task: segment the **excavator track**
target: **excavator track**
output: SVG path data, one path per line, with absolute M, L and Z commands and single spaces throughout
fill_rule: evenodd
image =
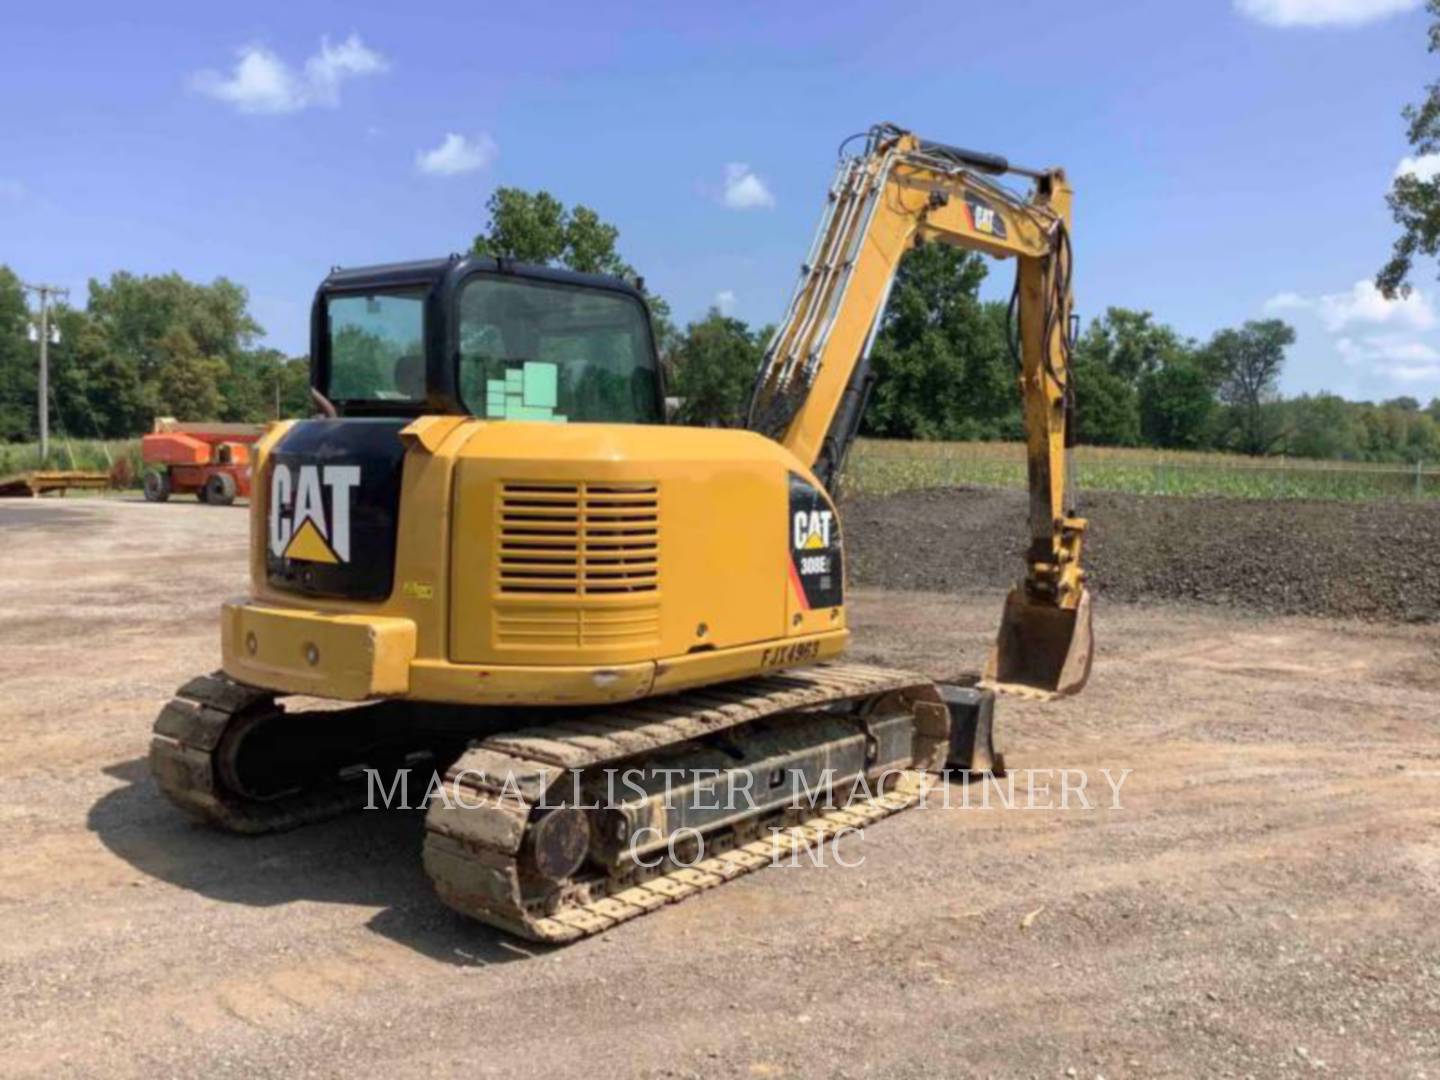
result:
M 919 674 L 834 662 L 676 694 L 487 737 L 476 742 L 444 773 L 449 797 L 430 801 L 423 861 L 444 903 L 469 916 L 531 940 L 558 944 L 576 941 L 819 845 L 914 804 L 922 794 L 921 772 L 943 769 L 949 751 L 950 715 L 935 684 Z M 788 754 L 758 762 L 765 769 L 779 760 L 841 760 L 840 747 L 866 744 L 864 773 L 873 781 L 883 767 L 886 784 L 842 805 L 769 807 L 694 832 L 703 845 L 670 849 L 648 866 L 618 858 L 607 864 L 594 858 L 604 818 L 595 816 L 598 803 L 555 801 L 556 791 L 596 792 L 600 775 L 637 762 L 712 762 L 722 756 L 711 747 L 729 737 L 739 746 L 767 743 Z M 819 733 L 808 747 L 799 742 L 806 730 Z M 666 824 L 666 811 L 648 820 Z
M 329 820 L 366 805 L 368 786 L 342 770 L 347 758 L 389 767 L 402 767 L 411 755 L 430 756 L 431 746 L 404 746 L 415 739 L 395 706 L 373 705 L 333 712 L 289 713 L 272 692 L 245 685 L 219 672 L 189 680 L 162 710 L 154 725 L 149 759 L 151 771 L 161 792 L 181 809 L 211 825 L 231 832 L 254 835 L 284 831 Z M 291 739 L 273 747 L 263 761 L 245 761 L 262 731 Z M 246 785 L 246 778 L 258 775 L 269 783 L 259 792 Z

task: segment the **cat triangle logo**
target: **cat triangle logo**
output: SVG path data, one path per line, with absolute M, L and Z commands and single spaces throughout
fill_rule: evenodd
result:
M 331 564 L 338 564 L 338 559 L 312 520 L 306 519 L 294 533 L 284 552 L 284 558 Z
M 351 501 L 354 490 L 360 486 L 360 466 L 300 464 L 294 467 L 284 462 L 274 464 L 270 483 L 269 550 L 272 557 L 335 565 L 348 562 L 351 554 Z

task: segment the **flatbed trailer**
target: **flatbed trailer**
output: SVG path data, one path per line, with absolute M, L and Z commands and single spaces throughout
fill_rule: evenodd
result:
M 112 484 L 108 473 L 101 471 L 75 470 L 33 470 L 0 477 L 0 497 L 34 497 L 46 494 L 63 493 L 69 490 L 107 490 Z

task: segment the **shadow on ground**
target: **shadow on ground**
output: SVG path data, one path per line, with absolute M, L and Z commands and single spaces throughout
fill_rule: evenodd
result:
M 102 770 L 125 785 L 102 796 L 90 809 L 86 824 L 111 851 L 144 874 L 221 902 L 271 908 L 302 900 L 380 908 L 367 925 L 372 931 L 433 959 L 458 966 L 486 965 L 542 955 L 547 950 L 451 912 L 436 898 L 420 863 L 424 813 L 417 810 L 361 811 L 330 822 L 291 832 L 257 837 L 235 836 L 196 822 L 171 805 L 154 787 L 145 758 L 138 758 Z

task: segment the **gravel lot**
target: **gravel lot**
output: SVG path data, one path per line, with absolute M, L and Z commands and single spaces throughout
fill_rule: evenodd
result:
M 143 762 L 151 719 L 177 684 L 217 665 L 216 603 L 245 589 L 243 511 L 98 499 L 0 504 L 0 915 L 0 1071 L 8 1075 L 325 1076 L 957 1077 L 1440 1076 L 1440 626 L 1257 614 L 1250 562 L 1209 561 L 1203 590 L 1165 584 L 1212 535 L 1283 511 L 1248 505 L 1220 519 L 1207 502 L 1185 519 L 1207 528 L 1169 538 L 1157 522 L 1152 560 L 1127 572 L 1121 505 L 1095 500 L 1098 659 L 1086 694 L 1065 703 L 1004 702 L 1001 728 L 1012 770 L 1087 769 L 1094 810 L 917 809 L 876 825 L 841 850 L 858 867 L 772 868 L 563 951 L 535 951 L 451 914 L 432 897 L 418 862 L 422 823 L 414 813 L 367 813 L 295 834 L 251 840 L 218 835 L 182 819 L 152 788 Z M 847 534 L 861 579 L 942 591 L 854 590 L 855 656 L 947 675 L 980 665 L 1013 564 L 989 548 L 1014 530 L 1015 505 L 977 496 L 962 515 L 947 492 L 852 505 Z M 1380 568 L 1400 548 L 1412 558 L 1417 617 L 1434 617 L 1433 526 L 1375 510 L 1361 542 L 1313 541 L 1314 510 L 1284 506 L 1285 539 L 1256 523 L 1239 548 L 1264 543 Z M 1322 556 L 1303 555 L 1309 597 L 1361 597 L 1301 604 L 1289 585 L 1258 607 L 1410 616 L 1388 584 L 1315 581 Z M 1098 771 L 1130 772 L 1115 810 Z M 1233 607 L 1153 603 L 1155 595 L 1215 601 L 1224 589 Z
M 1080 509 L 1092 522 L 1085 555 L 1096 591 L 1108 600 L 1205 604 L 1259 612 L 1409 622 L 1440 622 L 1440 505 L 1433 503 L 1347 503 L 1167 497 L 1087 492 Z M 917 490 L 886 497 L 855 498 L 843 507 L 854 580 L 883 588 L 949 591 L 958 588 L 1005 588 L 1018 573 L 1025 534 L 1026 497 L 1023 492 L 973 488 Z

